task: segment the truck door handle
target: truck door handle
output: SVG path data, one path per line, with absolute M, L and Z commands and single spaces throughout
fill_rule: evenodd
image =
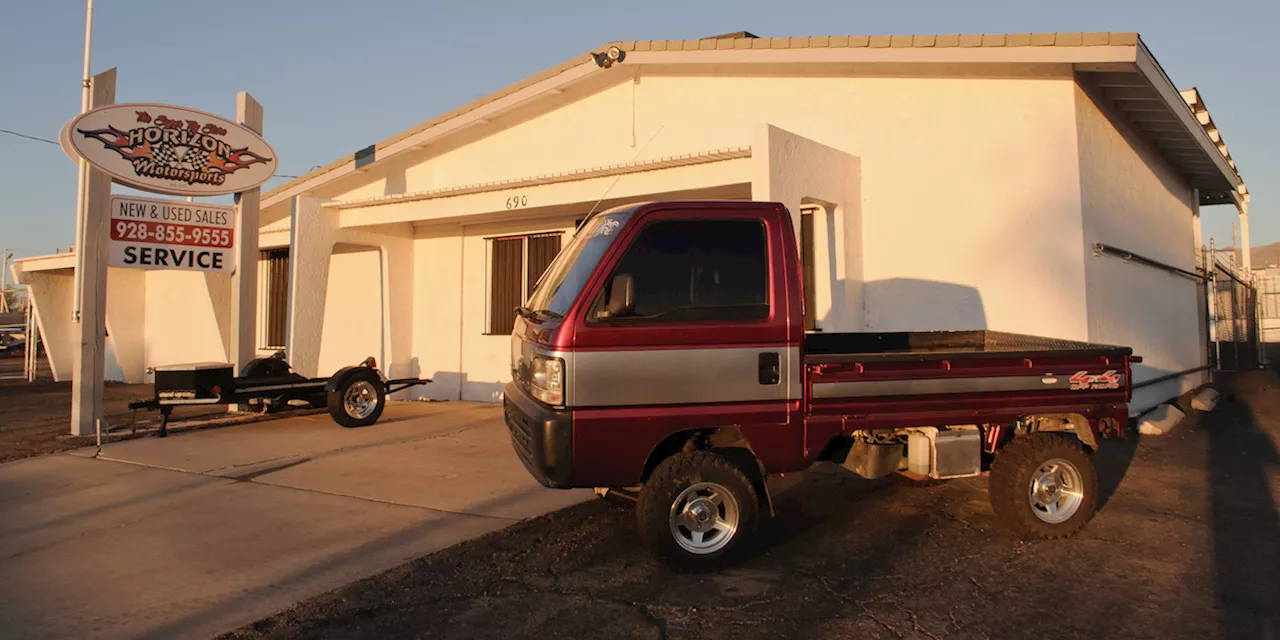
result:
M 777 352 L 759 353 L 758 366 L 758 380 L 760 385 L 775 385 L 780 383 L 780 358 Z

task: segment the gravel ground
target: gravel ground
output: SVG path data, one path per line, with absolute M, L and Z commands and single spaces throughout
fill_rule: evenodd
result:
M 229 634 L 223 638 L 717 638 L 1098 638 L 1280 638 L 1280 525 L 1275 504 L 1280 491 L 1280 377 L 1248 374 L 1215 414 L 1186 421 L 1172 434 L 1108 444 L 1099 462 L 1106 500 L 1094 521 L 1077 537 L 1063 541 L 1024 543 L 1011 539 L 996 523 L 986 500 L 985 478 L 914 487 L 904 481 L 868 482 L 833 472 L 815 472 L 778 500 L 780 516 L 761 552 L 738 567 L 714 575 L 687 576 L 670 573 L 639 550 L 631 509 L 598 500 L 511 527 L 318 597 Z

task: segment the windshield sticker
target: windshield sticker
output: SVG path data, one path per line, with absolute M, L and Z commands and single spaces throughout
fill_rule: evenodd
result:
M 597 236 L 609 236 L 620 226 L 620 222 L 614 219 L 606 219 L 597 230 L 595 234 Z

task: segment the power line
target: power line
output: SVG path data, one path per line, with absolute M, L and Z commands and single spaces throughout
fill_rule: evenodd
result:
M 28 135 L 5 129 L 0 129 L 0 133 L 10 134 L 19 137 L 55 145 L 60 146 L 58 142 L 44 138 Z
M 57 146 L 61 146 L 59 142 L 35 136 L 25 134 L 5 129 L 0 129 L 0 133 L 3 133 L 23 138 L 55 145 Z M 297 175 L 278 174 L 278 173 L 272 176 L 274 178 L 284 178 L 295 179 L 301 177 Z

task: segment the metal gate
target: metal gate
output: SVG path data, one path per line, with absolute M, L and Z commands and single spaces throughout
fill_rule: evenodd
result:
M 1255 280 L 1259 310 L 1259 336 L 1262 343 L 1263 360 L 1267 363 L 1280 361 L 1280 268 L 1273 267 L 1255 271 Z
M 1259 338 L 1259 309 L 1258 288 L 1251 283 L 1248 276 L 1237 271 L 1233 266 L 1223 263 L 1211 252 L 1213 268 L 1209 272 L 1209 301 L 1213 332 L 1210 337 L 1212 349 L 1220 370 L 1236 371 L 1257 368 L 1262 362 L 1261 342 Z

